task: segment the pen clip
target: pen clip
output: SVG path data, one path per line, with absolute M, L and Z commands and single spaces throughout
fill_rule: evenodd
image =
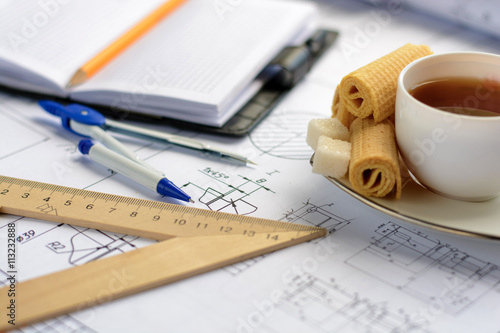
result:
M 46 100 L 40 100 L 39 105 L 48 112 L 61 118 L 62 124 L 63 127 L 72 133 L 87 137 L 89 136 L 75 131 L 71 128 L 70 121 L 71 120 L 84 124 L 92 126 L 98 126 L 100 127 L 104 125 L 106 121 L 105 117 L 100 113 L 93 109 L 80 104 L 73 103 L 65 106 L 57 102 Z

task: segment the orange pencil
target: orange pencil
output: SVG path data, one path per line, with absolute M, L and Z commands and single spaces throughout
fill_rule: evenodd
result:
M 128 31 L 88 62 L 81 67 L 74 75 L 69 82 L 67 86 L 74 86 L 84 82 L 98 71 L 110 61 L 118 55 L 160 21 L 167 15 L 172 12 L 181 4 L 187 0 L 169 0 L 152 12 L 139 23 Z

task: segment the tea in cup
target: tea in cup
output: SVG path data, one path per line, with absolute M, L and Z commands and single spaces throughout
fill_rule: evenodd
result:
M 500 55 L 476 52 L 456 52 L 428 56 L 417 60 L 408 65 L 399 75 L 396 102 L 395 122 L 397 143 L 404 162 L 418 182 L 433 192 L 457 199 L 471 201 L 481 201 L 496 197 L 500 192 Z

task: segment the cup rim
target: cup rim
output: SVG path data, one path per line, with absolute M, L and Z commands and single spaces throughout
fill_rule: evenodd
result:
M 488 117 L 471 115 L 466 115 L 448 112 L 428 105 L 413 97 L 405 87 L 404 82 L 404 78 L 408 71 L 412 70 L 414 66 L 416 66 L 422 62 L 428 61 L 431 59 L 449 56 L 461 56 L 466 55 L 485 56 L 495 58 L 497 59 L 500 66 L 500 55 L 486 52 L 468 51 L 459 51 L 457 52 L 448 52 L 429 55 L 415 60 L 406 66 L 400 73 L 398 77 L 397 84 L 400 89 L 405 96 L 416 102 L 430 112 L 432 112 L 450 117 L 454 117 L 458 119 L 467 120 L 471 120 L 483 122 L 491 122 L 493 121 L 500 122 L 500 115 Z

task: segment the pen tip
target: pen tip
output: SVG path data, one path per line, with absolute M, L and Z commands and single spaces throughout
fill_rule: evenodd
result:
M 247 163 L 255 165 L 256 165 L 258 164 L 252 161 L 248 160 L 247 159 Z
M 190 198 L 189 201 L 189 202 L 194 203 L 195 201 L 194 200 Z

